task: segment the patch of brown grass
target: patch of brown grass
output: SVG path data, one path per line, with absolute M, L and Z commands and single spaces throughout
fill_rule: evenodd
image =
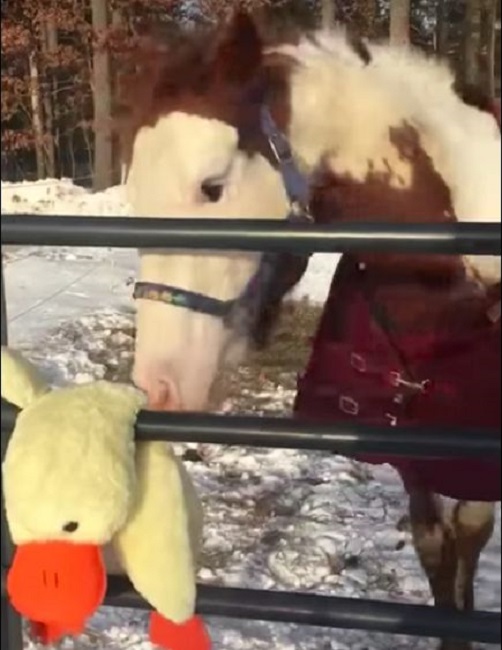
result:
M 252 367 L 257 366 L 265 370 L 270 369 L 280 369 L 284 372 L 289 371 L 297 371 L 305 365 L 309 356 L 312 343 L 312 337 L 315 331 L 322 312 L 322 307 L 309 303 L 306 299 L 298 302 L 289 301 L 284 304 L 283 309 L 269 346 L 265 350 L 251 352 L 247 365 Z

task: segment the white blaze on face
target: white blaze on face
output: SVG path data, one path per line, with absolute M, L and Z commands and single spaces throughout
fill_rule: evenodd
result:
M 231 164 L 237 151 L 238 136 L 236 129 L 216 120 L 176 112 L 160 118 L 153 127 L 143 127 L 136 136 L 128 181 L 129 198 L 137 216 L 166 216 L 166 208 L 173 209 L 176 205 L 181 208 L 190 206 L 200 200 L 200 187 L 205 180 L 216 178 L 222 178 L 229 173 Z
M 143 127 L 136 137 L 127 184 L 128 196 L 135 216 L 197 218 L 206 217 L 249 218 L 284 218 L 287 212 L 287 201 L 280 176 L 262 156 L 256 156 L 251 159 L 239 152 L 237 131 L 223 122 L 181 113 L 173 113 L 161 118 L 154 127 Z M 137 329 L 133 378 L 136 384 L 148 393 L 151 406 L 158 409 L 178 408 L 205 409 L 210 389 L 222 365 L 230 356 L 235 362 L 240 358 L 239 349 L 244 351 L 245 341 L 237 340 L 218 318 L 154 301 L 137 300 Z M 236 299 L 258 267 L 260 256 L 254 253 L 206 251 L 177 251 L 141 251 L 140 281 L 166 284 L 223 300 Z M 222 194 L 218 201 L 210 202 L 201 190 L 202 183 L 216 180 L 222 184 Z

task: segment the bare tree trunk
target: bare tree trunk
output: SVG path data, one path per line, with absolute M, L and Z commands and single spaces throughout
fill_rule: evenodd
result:
M 101 190 L 113 185 L 113 144 L 111 127 L 112 107 L 112 100 L 110 66 L 109 54 L 100 42 L 103 34 L 108 27 L 108 13 L 107 0 L 91 0 L 92 14 L 92 23 L 97 42 L 93 52 L 93 91 L 95 128 L 94 165 L 94 190 Z
M 118 180 L 121 185 L 125 184 L 127 177 L 127 165 L 124 144 L 124 126 L 119 124 L 118 132 L 114 123 L 113 135 L 114 175 Z M 111 17 L 111 22 L 113 30 L 118 31 L 126 29 L 124 17 L 120 8 L 116 7 L 112 12 Z M 116 96 L 119 90 L 117 77 L 113 69 L 113 80 L 114 96 Z
M 480 80 L 480 63 L 481 41 L 481 0 L 466 0 L 465 7 L 464 30 L 463 38 L 464 50 L 464 58 L 463 81 L 465 86 L 476 86 Z
M 389 37 L 390 43 L 394 45 L 408 45 L 410 42 L 410 0 L 390 0 L 390 14 Z
M 375 30 L 377 18 L 377 0 L 358 0 L 357 4 L 359 9 L 358 13 L 361 35 L 370 38 L 375 36 Z
M 448 0 L 438 0 L 436 14 L 436 53 L 442 57 L 447 57 L 449 52 L 449 33 L 448 10 Z
M 332 28 L 335 24 L 336 18 L 336 13 L 335 0 L 321 0 L 321 5 L 320 9 L 321 11 L 320 15 L 321 29 L 328 29 Z
M 48 176 L 53 178 L 56 176 L 55 145 L 57 138 L 55 131 L 56 127 L 56 118 L 57 105 L 55 102 L 57 95 L 56 78 L 51 78 L 43 95 L 46 132 L 47 136 L 45 142 L 45 163 Z M 51 16 L 45 25 L 44 44 L 44 49 L 49 58 L 56 53 L 58 44 L 57 29 L 54 21 Z
M 83 174 L 82 180 L 86 180 L 90 177 L 92 177 L 93 184 L 95 188 L 96 179 L 95 168 L 93 174 L 93 155 L 92 138 L 90 133 L 90 129 L 83 125 L 82 130 L 82 136 L 85 143 L 88 157 L 88 166 L 89 174 Z
M 68 150 L 69 156 L 71 163 L 71 178 L 75 179 L 77 175 L 77 168 L 75 156 L 75 148 L 74 139 L 76 133 L 72 132 L 71 136 L 68 137 Z
M 497 7 L 497 0 L 484 0 L 482 13 L 481 36 L 481 42 L 483 66 L 483 72 L 482 77 L 484 90 L 490 97 L 494 97 L 495 93 L 495 70 L 496 29 Z
M 32 113 L 32 123 L 34 135 L 38 179 L 45 178 L 43 117 L 40 91 L 39 74 L 36 50 L 32 50 L 29 55 L 30 94 L 30 98 Z

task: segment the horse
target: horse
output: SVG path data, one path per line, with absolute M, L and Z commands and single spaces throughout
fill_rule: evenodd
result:
M 171 43 L 150 43 L 133 58 L 134 69 L 125 84 L 124 105 L 128 111 L 129 140 L 127 194 L 135 216 L 192 218 L 287 219 L 323 224 L 383 219 L 391 223 L 501 222 L 501 138 L 496 119 L 486 107 L 459 94 L 448 66 L 413 49 L 363 41 L 341 28 L 269 43 L 248 14 L 238 11 L 223 26 L 181 36 Z M 400 420 L 428 423 L 500 427 L 500 260 L 492 257 L 363 253 L 344 256 L 338 268 L 305 374 L 300 377 L 295 412 L 306 417 L 396 424 Z M 265 346 L 284 297 L 306 271 L 308 256 L 246 252 L 166 250 L 140 250 L 140 269 L 134 292 L 137 305 L 133 382 L 147 393 L 150 408 L 157 410 L 204 410 L 217 375 L 243 359 L 250 341 Z M 392 463 L 399 471 L 410 500 L 410 517 L 415 549 L 429 580 L 435 604 L 467 611 L 474 609 L 473 587 L 479 555 L 493 532 L 495 502 L 500 500 L 498 463 L 445 460 L 416 461 L 381 457 L 362 460 Z M 470 644 L 448 639 L 441 641 L 441 650 L 467 650 Z M 452 513 L 443 509 L 442 494 L 458 500 Z M 372 407 L 353 399 L 346 388 L 365 394 Z M 413 375 L 408 367 L 423 363 L 429 375 Z M 330 367 L 318 361 L 329 350 Z M 459 379 L 459 367 L 468 376 Z

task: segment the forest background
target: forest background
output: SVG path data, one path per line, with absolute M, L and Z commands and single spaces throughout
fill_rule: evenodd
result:
M 101 190 L 121 181 L 121 146 L 116 117 L 120 74 L 135 44 L 145 34 L 154 31 L 169 40 L 179 30 L 190 30 L 198 25 L 216 23 L 238 5 L 244 5 L 271 29 L 284 29 L 292 24 L 307 29 L 327 27 L 338 21 L 366 37 L 388 38 L 395 43 L 412 43 L 432 54 L 450 60 L 460 86 L 478 84 L 492 97 L 500 97 L 500 0 L 242 0 L 2 0 L 1 7 L 2 180 L 15 181 L 67 177 L 86 187 Z

